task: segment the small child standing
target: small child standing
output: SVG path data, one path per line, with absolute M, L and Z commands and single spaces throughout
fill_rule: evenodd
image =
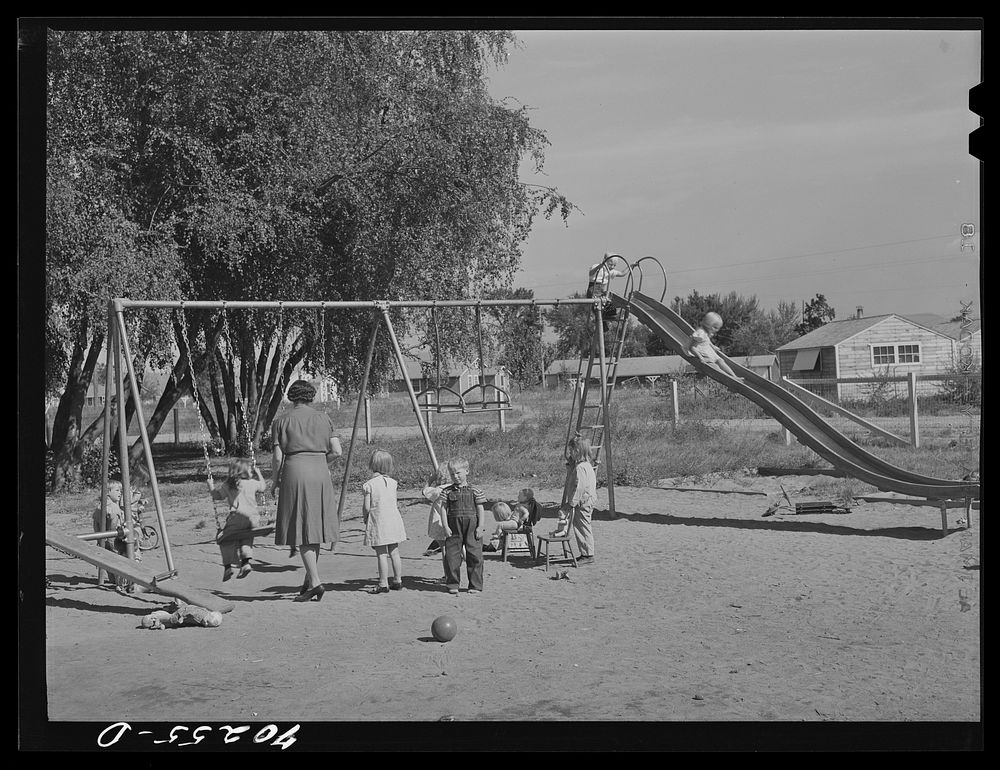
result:
M 362 510 L 365 527 L 364 544 L 372 547 L 377 554 L 379 583 L 373 594 L 379 594 L 402 589 L 402 570 L 398 544 L 407 539 L 403 521 L 397 504 L 397 481 L 391 477 L 393 470 L 393 457 L 387 452 L 377 449 L 371 456 L 369 467 L 374 474 L 363 486 L 363 503 Z M 391 560 L 394 579 L 390 587 L 388 580 L 388 567 Z
M 92 521 L 94 532 L 106 532 L 114 530 L 122 532 L 126 522 L 126 518 L 122 505 L 124 495 L 122 482 L 113 480 L 108 482 L 107 493 L 103 505 L 99 504 L 93 512 Z M 127 545 L 123 537 L 119 536 L 98 541 L 98 546 L 123 556 L 127 556 Z M 122 581 L 109 571 L 105 579 L 108 583 L 118 584 Z M 103 570 L 99 570 L 99 574 L 103 574 Z
M 124 526 L 126 522 L 124 511 L 122 507 L 123 493 L 122 483 L 118 481 L 109 481 L 107 487 L 107 494 L 103 505 L 98 505 L 92 515 L 93 532 L 104 532 L 114 530 Z M 112 544 L 111 538 L 99 542 L 105 549 L 115 551 L 119 553 L 125 553 L 122 549 Z
M 721 351 L 711 340 L 723 326 L 723 320 L 719 314 L 714 312 L 707 312 L 703 318 L 699 328 L 693 332 L 688 344 L 687 352 L 703 362 L 736 379 L 741 379 L 734 373 L 729 365 L 720 355 Z
M 568 464 L 567 482 L 562 503 L 560 507 L 560 523 L 557 532 L 565 533 L 571 511 L 574 529 L 580 553 L 577 564 L 594 562 L 594 541 L 592 525 L 592 512 L 597 499 L 596 473 L 591 461 L 591 445 L 588 439 L 576 435 L 568 443 L 566 453 Z
M 208 478 L 208 488 L 213 500 L 226 500 L 230 508 L 225 521 L 216 536 L 224 568 L 223 582 L 230 580 L 233 576 L 234 567 L 239 566 L 238 578 L 243 579 L 252 572 L 253 536 L 239 534 L 259 527 L 259 510 L 256 493 L 266 491 L 267 484 L 259 470 L 249 458 L 236 458 L 230 461 L 227 478 L 221 485 L 216 486 L 212 477 Z
M 469 462 L 463 458 L 454 458 L 448 461 L 448 469 L 453 482 L 442 491 L 446 516 L 445 527 L 450 533 L 445 542 L 445 567 L 449 594 L 459 594 L 462 551 L 464 545 L 468 579 L 468 589 L 470 593 L 480 593 L 483 588 L 483 537 L 485 533 L 485 494 L 468 482 Z

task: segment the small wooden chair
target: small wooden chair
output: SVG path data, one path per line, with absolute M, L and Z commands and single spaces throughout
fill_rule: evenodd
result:
M 500 549 L 502 554 L 502 561 L 506 562 L 508 552 L 528 552 L 534 561 L 536 557 L 536 548 L 534 531 L 533 527 L 541 517 L 542 507 L 534 498 L 527 504 L 528 512 L 528 517 L 516 531 L 508 533 L 504 533 L 501 537 Z M 514 543 L 510 542 L 510 536 L 518 536 Z M 525 545 L 514 544 L 521 540 Z
M 535 537 L 532 524 L 529 519 L 523 523 L 516 531 L 503 533 L 501 536 L 500 548 L 503 563 L 507 561 L 508 553 L 521 552 L 527 551 L 533 560 L 536 559 L 536 552 Z M 520 545 L 520 540 L 525 545 Z M 512 542 L 512 538 L 516 539 Z
M 551 560 L 549 549 L 550 543 L 560 543 L 563 551 L 562 558 L 556 557 L 555 562 L 571 561 L 574 567 L 578 567 L 572 544 L 575 537 L 573 526 L 576 513 L 574 509 L 570 514 L 566 535 L 556 536 L 549 534 L 536 534 L 535 538 L 537 542 L 537 552 L 536 561 L 541 558 L 541 551 L 544 543 L 545 567 L 547 572 Z

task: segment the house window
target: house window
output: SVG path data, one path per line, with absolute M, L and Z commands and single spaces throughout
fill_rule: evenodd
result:
M 921 360 L 920 343 L 907 343 L 905 344 L 873 345 L 871 348 L 872 362 L 872 367 L 900 364 L 919 364 Z
M 908 345 L 898 345 L 898 359 L 900 364 L 915 363 L 920 363 L 920 354 L 919 345 L 915 344 L 910 344 Z
M 872 351 L 872 360 L 873 366 L 895 364 L 895 349 L 893 345 L 887 346 L 873 346 Z
M 819 360 L 820 349 L 803 349 L 797 351 L 795 359 L 792 367 L 792 371 L 816 371 L 819 367 Z

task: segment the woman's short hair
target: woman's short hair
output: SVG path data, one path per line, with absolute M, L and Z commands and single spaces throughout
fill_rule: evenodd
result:
M 375 450 L 370 458 L 369 467 L 373 472 L 389 475 L 393 473 L 394 462 L 391 454 L 383 450 Z
M 287 398 L 291 401 L 297 403 L 308 403 L 312 402 L 316 394 L 316 389 L 309 381 L 301 379 L 292 383 L 289 387 L 287 393 Z

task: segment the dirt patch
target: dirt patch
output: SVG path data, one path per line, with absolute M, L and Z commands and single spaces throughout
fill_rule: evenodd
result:
M 197 723 L 227 721 L 303 723 L 302 738 L 312 722 L 617 720 L 622 721 L 980 721 L 980 519 L 969 530 L 958 524 L 965 510 L 950 511 L 948 536 L 942 536 L 938 509 L 863 502 L 842 515 L 764 515 L 778 484 L 795 493 L 818 478 L 726 480 L 744 494 L 617 487 L 615 518 L 607 512 L 607 489 L 600 490 L 602 508 L 595 517 L 596 561 L 584 566 L 545 570 L 526 555 L 487 555 L 485 592 L 451 596 L 443 589 L 441 557 L 424 557 L 427 508 L 415 498 L 400 501 L 409 538 L 402 546 L 405 590 L 373 596 L 377 560 L 363 542 L 358 497 L 349 495 L 341 542 L 319 564 L 327 592 L 321 603 L 292 602 L 303 577 L 301 562 L 267 540 L 258 543 L 256 569 L 247 579 L 225 582 L 210 529 L 197 523 L 211 517 L 211 502 L 179 506 L 164 499 L 172 556 L 183 582 L 213 591 L 237 605 L 217 628 L 142 629 L 141 617 L 171 604 L 158 594 L 124 594 L 95 585 L 96 568 L 47 547 L 45 553 L 46 688 L 50 720 Z M 447 644 L 433 640 L 430 623 L 444 613 L 456 619 L 459 634 Z M 551 530 L 561 489 L 539 489 L 537 495 L 547 508 L 537 530 Z M 78 535 L 82 520 L 50 516 L 48 524 Z M 510 496 L 520 483 L 486 487 L 490 496 Z M 163 548 L 146 553 L 146 565 L 165 567 Z

